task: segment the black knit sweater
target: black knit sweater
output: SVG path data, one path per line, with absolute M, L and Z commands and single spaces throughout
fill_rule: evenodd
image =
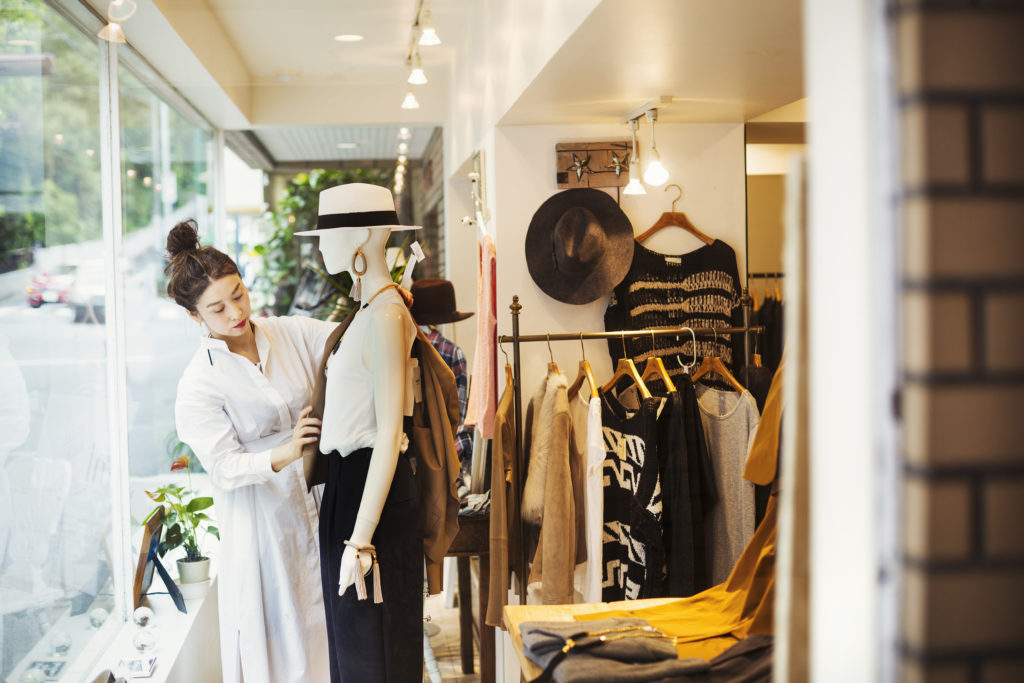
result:
M 733 324 L 733 314 L 740 301 L 740 286 L 735 252 L 727 243 L 717 240 L 710 244 L 680 255 L 661 254 L 636 243 L 630 269 L 624 279 L 613 291 L 605 315 L 605 327 L 607 331 L 664 327 L 726 327 Z M 624 344 L 626 353 L 640 368 L 649 356 L 656 355 L 663 358 L 670 375 L 684 374 L 680 363 L 690 363 L 693 358 L 692 336 L 680 337 L 625 337 Z M 697 360 L 707 355 L 719 356 L 730 370 L 743 363 L 740 357 L 734 363 L 734 353 L 742 350 L 742 337 L 737 335 L 736 344 L 730 335 L 722 334 L 716 339 L 697 339 Z M 609 339 L 609 350 L 613 360 L 623 357 L 623 339 Z

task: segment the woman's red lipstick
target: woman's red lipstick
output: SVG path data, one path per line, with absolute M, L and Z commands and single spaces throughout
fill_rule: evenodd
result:
M 234 326 L 235 329 L 239 329 L 243 327 L 246 324 L 247 320 L 242 320 L 238 325 Z

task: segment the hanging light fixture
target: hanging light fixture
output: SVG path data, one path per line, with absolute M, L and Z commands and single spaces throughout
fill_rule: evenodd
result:
M 431 12 L 428 6 L 424 11 L 418 23 L 420 34 L 418 44 L 422 46 L 435 46 L 441 44 L 441 40 L 438 35 L 433 21 Z
M 398 138 L 401 140 L 407 140 L 411 139 L 411 134 L 410 129 L 406 127 L 403 127 L 399 129 Z
M 641 169 L 637 146 L 637 133 L 639 125 L 638 119 L 632 119 L 629 123 L 632 134 L 632 153 L 629 164 L 629 181 L 627 185 L 623 190 L 623 194 L 630 195 L 643 195 L 647 193 L 640 181 Z
M 409 84 L 416 85 L 421 85 L 426 84 L 428 80 L 422 67 L 422 62 L 418 50 L 416 50 L 414 59 L 409 59 L 410 72 L 407 81 Z
M 407 93 L 401 105 L 401 108 L 406 109 L 418 109 L 420 105 L 416 99 L 411 89 L 407 91 Z
M 656 187 L 663 185 L 667 180 L 669 176 L 668 172 L 661 163 L 660 155 L 656 147 L 655 138 L 655 122 L 657 119 L 657 109 L 651 109 L 644 113 L 651 126 L 651 144 L 650 159 L 643 176 L 644 182 L 649 185 Z
M 127 42 L 121 24 L 131 18 L 137 9 L 136 1 L 132 0 L 112 0 L 108 3 L 107 14 L 108 23 L 98 32 L 97 36 L 105 41 L 124 44 Z

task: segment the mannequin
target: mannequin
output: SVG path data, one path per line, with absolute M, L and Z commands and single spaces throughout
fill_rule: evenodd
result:
M 298 234 L 316 235 L 327 271 L 333 274 L 349 271 L 355 284 L 352 295 L 360 304 L 359 311 L 330 356 L 326 369 L 323 420 L 319 450 L 329 461 L 320 525 L 321 567 L 331 653 L 331 682 L 421 681 L 422 649 L 423 523 L 405 421 L 408 365 L 416 327 L 386 265 L 385 247 L 391 228 L 398 224 L 389 190 L 372 185 L 348 184 L 321 192 L 318 230 Z

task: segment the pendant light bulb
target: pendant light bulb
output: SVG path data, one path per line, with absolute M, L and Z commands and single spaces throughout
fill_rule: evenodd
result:
M 413 85 L 421 85 L 426 84 L 428 80 L 422 67 L 421 59 L 417 51 L 415 58 L 415 61 L 411 61 L 411 67 L 407 82 Z
M 657 150 L 652 148 L 651 158 L 643 175 L 644 182 L 650 186 L 657 187 L 665 184 L 669 177 L 669 173 L 661 163 L 660 159 L 660 155 Z
M 650 160 L 644 173 L 644 182 L 651 186 L 657 187 L 662 185 L 667 181 L 669 176 L 668 172 L 662 164 L 660 154 L 656 148 L 655 137 L 655 122 L 657 119 L 657 109 L 651 109 L 644 114 L 651 125 L 651 141 Z
M 438 35 L 432 19 L 432 15 L 428 7 L 424 12 L 420 24 L 420 35 L 418 44 L 422 46 L 435 46 L 441 44 L 441 40 Z
M 401 108 L 406 109 L 418 109 L 420 105 L 419 104 L 411 90 L 409 90 L 406 95 L 401 105 Z
M 632 153 L 629 164 L 629 182 L 623 190 L 623 194 L 630 195 L 645 195 L 646 191 L 640 182 L 640 162 L 637 149 L 637 138 L 638 120 L 634 119 L 630 121 L 630 127 L 632 134 Z

